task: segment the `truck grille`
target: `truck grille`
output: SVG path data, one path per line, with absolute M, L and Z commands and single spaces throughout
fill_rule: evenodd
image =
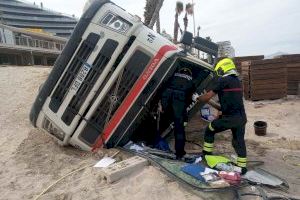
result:
M 82 132 L 80 136 L 84 141 L 91 145 L 93 144 L 98 137 L 102 132 L 106 124 L 112 117 L 119 106 L 123 101 L 143 71 L 146 67 L 150 59 L 148 55 L 139 50 L 137 50 L 129 60 L 125 67 L 124 67 L 123 71 L 114 84 L 110 91 L 105 97 L 99 105 L 92 116 L 84 130 Z
M 50 104 L 49 106 L 52 111 L 56 113 L 61 105 L 66 94 L 69 88 L 76 76 L 78 72 L 81 67 L 86 61 L 92 52 L 96 45 L 100 37 L 99 35 L 94 33 L 90 33 L 85 41 L 84 40 L 79 48 L 79 49 L 71 63 L 68 69 L 59 83 L 51 98 Z
M 62 120 L 68 125 L 70 125 L 74 118 L 76 116 L 85 100 L 88 95 L 101 74 L 110 60 L 112 56 L 118 45 L 118 42 L 114 41 L 115 40 L 108 39 L 103 46 L 92 66 L 92 67 L 87 76 L 81 85 L 80 89 L 78 90 L 76 94 L 72 99 L 70 103 L 66 109 L 62 117 Z

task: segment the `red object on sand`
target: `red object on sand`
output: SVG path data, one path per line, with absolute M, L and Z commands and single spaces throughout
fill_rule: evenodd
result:
M 232 185 L 236 185 L 240 183 L 241 182 L 241 178 L 240 174 L 236 172 L 232 172 L 220 171 L 219 174 L 219 176 L 225 180 L 227 182 Z

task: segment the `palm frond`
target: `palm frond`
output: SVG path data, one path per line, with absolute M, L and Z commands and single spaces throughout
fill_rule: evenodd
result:
M 179 16 L 183 10 L 183 6 L 184 7 L 182 2 L 181 1 L 177 1 L 176 3 L 176 7 L 175 10 L 177 14 L 178 12 Z
M 186 8 L 185 9 L 188 14 L 191 15 L 194 13 L 194 4 L 188 3 L 187 5 L 186 3 Z

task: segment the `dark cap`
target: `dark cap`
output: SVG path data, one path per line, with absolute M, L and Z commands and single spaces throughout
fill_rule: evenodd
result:
M 179 73 L 185 74 L 191 76 L 192 76 L 192 70 L 186 67 L 182 67 L 184 68 L 179 69 Z

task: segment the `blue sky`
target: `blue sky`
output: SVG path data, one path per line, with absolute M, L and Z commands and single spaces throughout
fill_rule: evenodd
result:
M 236 51 L 236 56 L 256 55 L 261 54 L 268 55 L 279 51 L 289 53 L 300 53 L 300 0 L 194 0 L 195 6 L 195 21 L 196 27 L 201 25 L 200 35 L 204 37 L 209 36 L 216 42 L 226 40 L 230 40 Z M 27 2 L 36 2 L 36 5 L 43 1 L 44 7 L 57 11 L 69 14 L 75 14 L 78 18 L 81 14 L 82 10 L 86 0 L 74 0 L 70 1 L 52 0 L 27 0 Z M 161 17 L 161 27 L 165 29 L 169 34 L 173 34 L 173 29 L 176 0 L 165 0 L 160 13 Z M 136 14 L 142 17 L 145 4 L 145 0 L 112 0 L 132 14 Z M 192 17 L 189 17 L 189 25 L 188 30 L 193 32 L 193 22 Z M 183 14 L 181 14 L 179 21 L 183 28 Z M 192 0 L 182 0 L 183 3 L 187 3 L 192 2 Z

